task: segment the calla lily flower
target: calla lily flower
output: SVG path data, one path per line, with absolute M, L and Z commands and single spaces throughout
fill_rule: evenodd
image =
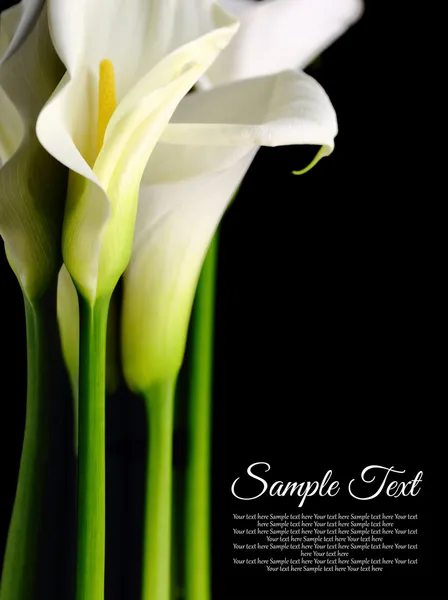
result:
M 63 68 L 53 48 L 48 29 L 46 12 L 41 1 L 22 0 L 22 2 L 3 12 L 0 18 L 0 233 L 4 240 L 8 259 L 27 298 L 32 301 L 42 296 L 56 277 L 62 261 L 60 246 L 63 206 L 66 182 L 65 171 L 39 144 L 35 132 L 36 121 L 40 111 L 54 90 L 63 74 Z
M 130 257 L 140 181 L 151 152 L 179 102 L 235 34 L 237 21 L 214 4 L 199 13 L 195 8 L 199 0 L 131 0 L 125 3 L 118 0 L 48 0 L 49 23 L 54 45 L 68 73 L 38 118 L 37 127 L 38 138 L 47 151 L 70 170 L 69 189 L 64 220 L 62 245 L 64 262 L 79 292 L 92 303 L 98 298 L 110 296 Z
M 312 164 L 332 151 L 337 130 L 336 115 L 329 99 L 320 85 L 304 73 L 289 69 L 294 66 L 302 66 L 335 39 L 360 13 L 360 3 L 352 0 L 340 1 L 278 0 L 251 6 L 242 0 L 222 3 L 237 8 L 247 7 L 241 30 L 201 81 L 204 87 L 217 87 L 188 95 L 180 104 L 163 134 L 147 165 L 141 186 L 132 258 L 125 274 L 122 332 L 123 368 L 128 385 L 137 392 L 146 392 L 155 382 L 175 377 L 182 363 L 191 309 L 198 278 L 207 249 L 223 214 L 261 145 L 272 146 L 295 144 L 315 145 L 321 148 Z M 333 8 L 329 14 L 321 14 L 324 6 Z M 286 23 L 287 41 L 283 44 Z
M 36 129 L 39 140 L 46 150 L 70 170 L 68 193 L 63 228 L 62 247 L 65 266 L 77 289 L 80 318 L 78 458 L 78 525 L 76 575 L 76 598 L 104 598 L 105 533 L 105 379 L 107 320 L 110 297 L 130 258 L 141 178 L 154 147 L 181 99 L 191 89 L 236 32 L 239 23 L 216 5 L 207 3 L 207 10 L 199 13 L 194 10 L 199 0 L 83 0 L 48 0 L 49 23 L 55 49 L 67 69 L 67 74 L 39 116 Z M 168 579 L 158 571 L 150 584 L 154 586 L 154 597 L 168 598 L 160 593 L 160 585 L 167 589 Z M 62 346 L 69 361 L 74 362 L 74 354 L 68 357 L 62 325 Z M 60 289 L 59 298 L 64 304 L 64 295 Z

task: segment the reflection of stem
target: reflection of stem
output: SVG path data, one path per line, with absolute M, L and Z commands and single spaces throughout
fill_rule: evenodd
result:
M 76 600 L 104 600 L 105 548 L 105 379 L 107 322 L 109 298 L 97 300 L 93 306 L 80 295 L 79 299 L 80 313 L 80 360 L 79 415 L 78 470 L 78 526 Z
M 27 393 L 26 416 L 24 436 L 17 488 L 4 558 L 0 594 L 1 600 L 27 600 L 37 597 L 37 580 L 39 569 L 39 541 L 42 535 L 43 519 L 45 507 L 45 496 L 49 491 L 46 486 L 50 447 L 52 401 L 50 369 L 54 358 L 53 343 L 58 337 L 53 335 L 56 327 L 55 308 L 55 289 L 51 289 L 47 298 L 31 303 L 25 297 L 26 330 L 27 336 Z M 54 323 L 49 320 L 47 329 L 45 316 L 48 308 L 50 317 Z
M 186 600 L 209 600 L 210 594 L 210 445 L 212 378 L 214 329 L 214 315 L 217 259 L 218 255 L 218 233 L 216 233 L 205 260 L 198 287 L 193 318 L 191 368 L 191 386 L 189 398 L 189 449 L 186 484 L 186 569 L 185 574 Z
M 142 600 L 169 600 L 171 579 L 170 569 L 171 565 L 171 529 L 172 469 L 173 417 L 175 380 L 167 380 L 153 385 L 144 393 L 149 423 L 149 436 L 147 466 L 144 538 Z

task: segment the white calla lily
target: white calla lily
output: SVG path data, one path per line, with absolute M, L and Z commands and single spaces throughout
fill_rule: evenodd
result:
M 153 585 L 157 573 L 163 572 L 165 580 L 169 579 L 170 499 L 171 495 L 173 386 L 183 359 L 189 319 L 198 279 L 207 250 L 222 216 L 261 145 L 311 144 L 321 147 L 313 163 L 332 151 L 337 130 L 336 115 L 329 99 L 319 84 L 307 75 L 286 68 L 297 67 L 300 62 L 295 46 L 290 46 L 291 56 L 281 51 L 266 72 L 252 53 L 253 46 L 268 45 L 269 52 L 277 53 L 270 31 L 283 35 L 283 27 L 271 20 L 268 27 L 250 23 L 239 40 L 227 74 L 225 59 L 215 73 L 213 65 L 200 82 L 201 92 L 194 93 L 183 99 L 165 130 L 148 163 L 141 185 L 133 253 L 125 275 L 122 323 L 122 351 L 124 372 L 128 385 L 145 398 L 149 417 L 148 479 L 144 543 L 144 558 L 147 569 L 142 588 L 147 597 L 158 596 Z M 210 597 L 209 475 L 210 471 L 210 374 L 212 335 L 204 331 L 211 326 L 212 290 L 208 286 L 200 295 L 201 325 L 196 324 L 193 336 L 195 340 L 191 379 L 189 418 L 189 458 L 186 479 L 186 543 L 185 596 L 190 599 Z M 277 0 L 283 16 L 292 4 Z M 300 51 L 314 52 L 309 38 Z M 212 268 L 208 262 L 206 280 L 212 285 Z M 275 5 L 266 2 L 268 12 Z M 316 31 L 322 48 L 322 35 Z M 329 40 L 328 27 L 323 37 Z M 209 358 L 197 359 L 202 353 Z
M 336 115 L 330 101 L 321 86 L 312 78 L 302 73 L 287 71 L 277 75 L 234 83 L 205 92 L 190 95 L 182 102 L 148 163 L 141 188 L 133 254 L 125 276 L 122 337 L 123 367 L 129 385 L 135 390 L 144 391 L 156 381 L 172 376 L 179 370 L 183 357 L 190 313 L 198 278 L 207 249 L 222 216 L 258 150 L 260 145 L 310 144 L 322 147 L 319 157 L 332 152 L 337 129 Z M 168 164 L 176 165 L 175 172 L 170 174 Z
M 60 0 L 48 0 L 49 22 L 55 48 L 67 69 L 67 75 L 40 114 L 37 124 L 37 137 L 49 153 L 70 169 L 69 187 L 63 227 L 62 251 L 65 265 L 77 289 L 80 318 L 78 367 L 63 338 L 63 346 L 72 376 L 79 367 L 78 480 L 78 524 L 76 575 L 76 598 L 104 598 L 105 536 L 105 386 L 107 321 L 110 297 L 130 257 L 137 209 L 140 181 L 151 153 L 178 104 L 231 39 L 238 27 L 237 21 L 208 0 Z M 61 275 L 58 312 L 62 337 L 69 341 L 79 335 L 77 329 L 64 327 L 63 319 L 70 301 L 69 278 Z M 150 597 L 168 600 L 169 579 L 159 568 L 150 580 Z M 194 10 L 205 1 L 205 11 Z M 168 564 L 168 557 L 161 554 L 163 564 Z
M 48 0 L 50 28 L 56 50 L 67 69 L 67 76 L 40 115 L 37 125 L 37 133 L 40 141 L 47 151 L 71 170 L 62 241 L 64 261 L 79 291 L 90 301 L 110 295 L 126 265 L 130 256 L 140 180 L 151 152 L 179 102 L 227 44 L 237 29 L 237 22 L 214 4 L 200 13 L 194 8 L 204 0 L 132 0 L 126 3 L 116 0 Z
M 49 34 L 46 14 L 41 1 L 23 0 L 19 4 L 3 12 L 0 19 L 0 234 L 4 239 L 7 256 L 25 294 L 31 302 L 44 294 L 51 282 L 55 280 L 62 261 L 60 243 L 66 180 L 65 171 L 39 144 L 35 132 L 36 118 L 62 76 L 63 68 L 53 48 Z
M 128 384 L 139 390 L 160 373 L 176 368 L 181 359 L 192 296 L 201 262 L 209 241 L 231 197 L 250 165 L 260 144 L 296 143 L 296 132 L 301 129 L 302 140 L 306 138 L 304 128 L 312 129 L 306 119 L 298 120 L 308 102 L 309 117 L 315 119 L 319 112 L 313 97 L 292 99 L 290 94 L 286 107 L 290 112 L 265 129 L 261 110 L 271 101 L 276 102 L 272 84 L 277 81 L 285 83 L 288 78 L 287 74 L 278 80 L 272 78 L 230 86 L 214 92 L 190 94 L 181 103 L 152 154 L 145 173 L 141 191 L 132 262 L 125 277 L 125 305 L 123 325 L 123 355 Z M 238 80 L 241 72 L 235 72 L 235 66 L 244 65 L 244 72 L 249 78 L 292 66 L 305 66 L 308 60 L 336 39 L 362 13 L 362 2 L 358 0 L 291 0 L 274 0 L 257 4 L 249 0 L 221 0 L 222 6 L 242 19 L 242 25 L 230 44 L 218 57 L 201 81 L 207 84 Z M 331 150 L 335 131 L 334 115 L 325 96 L 319 93 L 319 99 L 325 98 L 322 117 L 326 110 L 331 125 L 326 135 L 307 139 L 309 143 L 327 143 L 319 157 Z M 191 271 L 183 270 L 183 277 L 176 283 L 184 252 L 181 241 L 191 237 L 191 244 L 201 247 L 195 251 L 194 266 Z M 161 240 L 176 241 L 176 237 L 161 229 L 168 221 L 173 224 L 172 232 L 181 226 L 185 216 L 191 229 L 184 228 L 178 244 L 161 246 Z M 164 310 L 170 289 L 179 291 L 179 299 L 172 295 L 176 316 Z M 237 112 L 225 114 L 226 122 L 221 122 L 221 115 L 213 111 L 221 98 L 221 104 Z M 208 13 L 198 10 L 189 14 L 192 22 L 204 22 Z M 255 118 L 257 88 L 264 88 L 264 101 L 259 104 L 259 112 Z M 288 32 L 297 31 L 285 42 L 284 22 L 292 22 Z M 69 312 L 60 306 L 60 320 L 70 320 Z M 201 223 L 206 231 L 200 239 L 195 237 L 195 232 Z M 204 197 L 207 219 L 202 220 L 200 212 Z M 76 373 L 77 364 L 67 363 L 71 373 Z M 311 82 L 302 76 L 302 90 Z M 290 117 L 297 123 L 295 128 L 288 127 Z M 150 375 L 146 361 L 155 365 Z M 70 285 L 69 278 L 63 278 L 60 284 Z M 277 104 L 277 119 L 281 113 L 281 107 Z M 266 135 L 263 141 L 259 135 L 264 129 Z M 269 44 L 263 43 L 269 33 Z M 170 356 L 173 339 L 175 349 Z M 280 131 L 289 138 L 281 138 Z M 152 310 L 144 311 L 145 304 Z
M 188 96 L 180 104 L 148 163 L 141 188 L 133 255 L 125 276 L 122 330 L 123 368 L 128 383 L 134 390 L 143 391 L 156 382 L 177 373 L 183 358 L 189 318 L 197 281 L 208 246 L 224 212 L 261 145 L 313 144 L 322 147 L 312 164 L 332 151 L 337 129 L 335 113 L 324 91 L 312 78 L 288 69 L 303 67 L 337 38 L 362 14 L 361 0 L 268 0 L 260 4 L 247 0 L 222 0 L 221 4 L 240 19 L 241 25 L 234 39 L 220 55 L 200 81 L 202 91 Z

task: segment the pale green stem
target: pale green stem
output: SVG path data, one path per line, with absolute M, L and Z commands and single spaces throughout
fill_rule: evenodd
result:
M 152 385 L 144 394 L 149 422 L 146 490 L 143 559 L 142 600 L 170 600 L 171 568 L 171 523 L 172 479 L 173 417 L 175 386 L 175 380 L 171 379 Z
M 191 385 L 189 394 L 188 423 L 189 448 L 186 479 L 186 508 L 185 525 L 186 529 L 185 574 L 185 600 L 210 600 L 210 476 L 211 454 L 211 410 L 214 332 L 214 319 L 216 276 L 218 252 L 218 233 L 216 233 L 205 260 L 197 290 L 193 318 L 190 367 Z
M 105 550 L 105 384 L 107 321 L 109 298 L 97 300 L 93 306 L 79 294 L 80 320 L 79 427 L 78 450 L 78 520 L 76 586 L 76 600 L 104 600 Z
M 49 296 L 31 304 L 25 296 L 26 331 L 27 337 L 27 396 L 25 428 L 15 501 L 10 524 L 3 565 L 0 594 L 0 600 L 27 600 L 37 597 L 39 562 L 39 544 L 43 529 L 43 513 L 45 509 L 47 470 L 49 460 L 52 396 L 50 388 L 51 377 L 50 370 L 54 356 L 54 330 L 56 326 L 56 319 L 54 309 L 47 327 L 45 316 L 49 307 L 55 309 L 55 290 L 51 289 Z M 51 327 L 51 320 L 54 316 L 54 322 Z

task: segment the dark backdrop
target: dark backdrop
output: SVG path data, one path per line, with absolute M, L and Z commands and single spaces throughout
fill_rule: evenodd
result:
M 443 398 L 436 384 L 441 369 L 440 336 L 440 194 L 436 192 L 438 171 L 434 162 L 437 119 L 426 84 L 435 58 L 426 51 L 421 4 L 411 1 L 367 0 L 364 19 L 308 69 L 325 87 L 337 111 L 340 129 L 334 154 L 305 176 L 295 177 L 290 171 L 305 165 L 311 150 L 296 148 L 261 149 L 222 225 L 217 315 L 213 445 L 213 551 L 214 599 L 240 597 L 393 596 L 432 597 L 441 574 L 438 550 L 441 523 L 436 507 L 442 429 L 440 413 Z M 344 483 L 370 464 L 394 466 L 412 475 L 423 469 L 425 483 L 418 498 L 392 505 L 375 503 L 368 510 L 420 511 L 426 549 L 418 576 L 353 578 L 291 577 L 272 588 L 265 578 L 236 577 L 231 568 L 231 512 L 260 509 L 275 512 L 294 511 L 296 503 L 287 500 L 241 507 L 230 494 L 230 485 L 252 462 L 269 461 L 275 478 L 294 481 L 319 478 L 331 468 Z M 121 387 L 108 401 L 108 599 L 137 600 L 144 461 L 145 429 L 141 404 Z M 25 339 L 21 294 L 3 255 L 0 259 L 1 345 L 0 462 L 2 470 L 2 549 L 14 496 L 24 420 L 26 380 Z M 176 435 L 176 472 L 181 479 L 186 459 L 184 431 L 180 414 Z M 356 510 L 342 493 L 334 503 L 310 503 L 309 510 Z

